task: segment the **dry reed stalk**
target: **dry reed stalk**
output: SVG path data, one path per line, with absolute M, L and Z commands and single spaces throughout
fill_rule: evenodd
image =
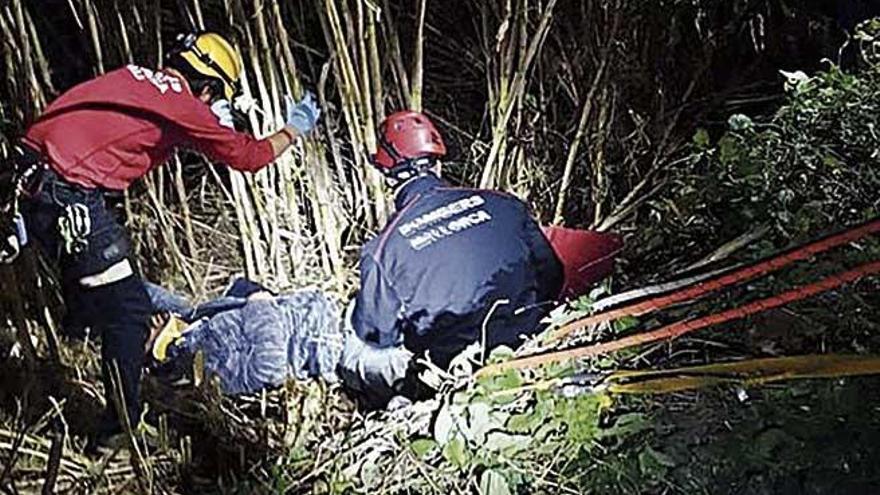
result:
M 423 53 L 424 35 L 425 19 L 427 0 L 419 0 L 417 9 L 418 13 L 417 29 L 415 39 L 415 45 L 413 59 L 412 80 L 410 108 L 415 111 L 422 112 L 423 72 Z
M 19 40 L 19 49 L 20 67 L 24 67 L 24 90 L 26 93 L 26 101 L 31 102 L 33 107 L 41 108 L 45 102 L 41 87 L 36 78 L 34 67 L 34 59 L 39 58 L 31 48 L 31 37 L 29 33 L 21 0 L 12 1 L 13 15 L 10 19 L 10 24 L 14 25 L 17 31 L 16 35 Z M 26 119 L 30 121 L 33 117 L 34 108 L 26 108 L 24 114 Z
M 375 6 L 370 6 L 375 15 L 367 15 L 367 38 L 366 42 L 369 50 L 369 67 L 371 83 L 373 106 L 375 121 L 380 122 L 384 119 L 385 115 L 384 96 L 384 88 L 382 78 L 382 66 L 379 56 L 377 26 L 377 19 L 381 19 L 381 13 Z
M 196 27 L 203 30 L 205 27 L 204 18 L 201 5 L 200 0 L 193 0 L 193 6 L 195 17 Z
M 282 177 L 295 177 L 303 182 L 296 182 L 312 205 L 311 210 L 316 231 L 326 242 L 312 245 L 312 249 L 320 251 L 324 275 L 341 281 L 344 271 L 340 241 L 341 209 L 336 193 L 323 145 L 308 139 L 303 148 L 303 154 L 296 153 L 288 154 L 277 161 L 276 168 Z M 301 95 L 303 86 L 298 76 L 292 54 L 289 49 L 290 42 L 282 21 L 280 10 L 276 6 L 270 13 L 275 19 L 271 24 L 259 13 L 255 18 L 258 37 L 266 52 L 265 63 L 272 67 L 272 60 L 286 61 L 287 68 L 282 79 L 292 88 L 295 95 Z M 280 239 L 278 234 L 283 227 L 278 220 L 288 223 L 291 218 L 296 225 L 304 224 L 299 219 L 299 208 L 296 199 L 297 191 L 289 187 L 290 182 L 284 181 L 276 192 L 286 210 L 270 208 L 273 220 L 271 231 L 276 245 Z M 277 45 L 282 45 L 279 53 L 273 53 L 268 50 L 268 25 L 276 25 L 279 36 Z M 271 170 L 264 177 L 260 190 L 266 193 L 273 190 L 277 181 L 272 178 L 275 170 Z M 276 279 L 284 280 L 286 276 L 279 254 L 281 250 L 275 250 Z M 278 111 L 273 114 L 280 113 L 282 99 L 277 87 L 273 85 L 272 100 L 277 102 Z M 293 172 L 297 162 L 304 164 L 305 175 Z M 257 78 L 258 84 L 263 84 L 263 78 Z M 291 258 L 290 262 L 296 262 L 299 258 Z M 266 198 L 272 207 L 271 198 Z M 257 195 L 257 190 L 252 190 L 253 194 Z
M 138 443 L 135 430 L 138 425 L 132 425 L 127 410 L 120 371 L 116 362 L 106 363 L 110 367 L 111 377 L 111 390 L 105 390 L 105 394 L 109 394 L 108 400 L 113 402 L 118 417 L 122 427 L 123 433 L 126 437 L 131 458 L 132 467 L 136 473 L 135 480 L 140 492 L 145 495 L 153 492 L 154 479 L 152 468 L 146 454 Z
M 537 29 L 528 43 L 526 52 L 522 54 L 512 77 L 502 77 L 499 87 L 500 93 L 496 96 L 497 112 L 492 133 L 492 144 L 489 154 L 484 163 L 480 181 L 480 188 L 490 188 L 495 187 L 500 167 L 499 157 L 504 155 L 507 139 L 507 128 L 518 98 L 525 91 L 528 74 L 531 70 L 536 57 L 544 43 L 553 15 L 556 0 L 549 0 L 542 12 Z M 504 57 L 502 66 L 510 68 L 511 52 L 509 51 L 508 56 Z M 507 28 L 504 28 L 499 36 L 506 40 Z
M 595 103 L 594 98 L 601 84 L 611 57 L 610 48 L 614 42 L 618 23 L 616 21 L 611 30 L 611 34 L 605 48 L 602 51 L 600 64 L 596 70 L 588 91 L 584 99 L 575 135 L 568 152 L 563 172 L 562 180 L 556 200 L 553 218 L 553 224 L 560 225 L 563 220 L 563 212 L 564 204 L 570 185 L 571 176 L 581 143 L 586 138 L 588 121 Z M 619 20 L 619 15 L 615 19 Z
M 192 273 L 189 267 L 189 263 L 181 251 L 171 219 L 164 202 L 160 197 L 162 189 L 161 182 L 163 174 L 157 173 L 145 178 L 148 196 L 151 201 L 156 212 L 160 230 L 164 238 L 167 242 L 169 246 L 168 255 L 174 265 L 184 277 L 190 289 L 195 292 L 198 286 Z
M 89 33 L 90 33 L 94 51 L 96 68 L 98 73 L 102 75 L 105 71 L 104 62 L 104 57 L 98 23 L 98 14 L 92 1 L 90 0 L 83 0 L 83 4 L 86 15 Z
M 369 98 L 363 98 L 370 93 L 360 86 L 364 82 L 369 82 L 369 72 L 364 73 L 362 78 L 357 77 L 347 41 L 343 32 L 342 23 L 335 0 L 324 0 L 325 7 L 322 22 L 329 45 L 334 48 L 335 73 L 345 116 L 348 126 L 356 165 L 359 169 L 366 170 L 366 183 L 369 191 L 363 191 L 365 203 L 362 208 L 368 213 L 368 225 L 378 225 L 384 223 L 388 215 L 388 209 L 384 199 L 384 188 L 380 175 L 368 165 L 366 157 L 375 152 L 375 131 L 371 124 L 372 120 L 364 109 L 370 102 Z M 365 49 L 359 52 L 355 49 L 356 54 L 360 54 L 365 63 L 369 58 Z
M 37 67 L 39 67 L 40 79 L 40 83 L 34 82 L 32 89 L 39 96 L 35 102 L 38 110 L 42 109 L 47 103 L 46 94 L 54 94 L 56 91 L 51 79 L 51 72 L 49 67 L 49 63 L 46 57 L 30 12 L 24 9 L 24 13 L 30 38 L 30 44 L 33 48 L 32 53 L 32 59 Z
M 23 300 L 19 287 L 18 276 L 13 267 L 8 266 L 0 266 L 0 286 L 3 290 L 4 297 L 8 297 L 12 313 L 9 321 L 11 322 L 15 331 L 17 341 L 22 350 L 22 354 L 28 367 L 34 366 L 38 355 L 31 338 L 30 329 L 30 322 L 21 304 L 15 303 Z
M 610 91 L 606 88 L 603 92 L 603 96 L 600 100 L 600 105 L 594 150 L 592 160 L 592 168 L 593 184 L 591 197 L 594 208 L 593 223 L 599 222 L 604 217 L 605 211 L 604 207 L 609 193 L 610 183 L 606 160 L 606 146 L 614 117 L 615 97 L 607 95 Z
M 185 239 L 187 247 L 187 254 L 192 258 L 198 258 L 199 252 L 195 239 L 192 221 L 192 216 L 183 177 L 183 165 L 178 155 L 176 156 L 173 163 L 174 185 L 182 211 L 185 234 Z

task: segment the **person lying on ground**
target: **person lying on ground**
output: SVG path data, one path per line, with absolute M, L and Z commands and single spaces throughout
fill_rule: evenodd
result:
M 55 100 L 27 131 L 17 149 L 15 161 L 20 177 L 30 177 L 21 209 L 28 234 L 60 268 L 66 313 L 65 329 L 88 329 L 100 336 L 104 393 L 114 390 L 112 376 L 118 376 L 130 424 L 136 425 L 140 417 L 139 391 L 143 352 L 151 306 L 141 278 L 134 271 L 128 234 L 123 223 L 108 207 L 107 198 L 120 197 L 130 184 L 166 160 L 179 145 L 193 148 L 240 171 L 255 172 L 272 162 L 295 141 L 312 130 L 320 113 L 311 96 L 288 108 L 286 126 L 263 140 L 234 130 L 230 102 L 238 90 L 242 69 L 240 54 L 228 41 L 216 33 L 195 33 L 181 38 L 169 53 L 162 71 L 130 64 L 73 87 Z M 94 439 L 97 444 L 121 432 L 121 412 L 115 409 L 113 400 L 106 400 L 108 406 Z
M 445 369 L 451 359 L 472 343 L 482 341 L 488 350 L 503 344 L 514 348 L 523 342 L 522 336 L 535 334 L 542 329 L 541 321 L 554 306 L 564 284 L 563 266 L 525 204 L 512 195 L 494 191 L 452 187 L 441 178 L 441 158 L 447 153 L 444 141 L 432 122 L 422 113 L 403 111 L 388 116 L 378 128 L 379 147 L 372 164 L 382 172 L 394 195 L 395 214 L 381 232 L 363 247 L 360 258 L 360 287 L 351 309 L 352 335 L 347 335 L 340 370 L 344 383 L 372 407 L 381 406 L 400 392 L 413 357 L 427 355 L 433 363 Z
M 146 283 L 147 292 L 150 296 L 155 314 L 170 315 L 155 324 L 146 348 L 158 373 L 188 361 L 199 351 L 204 357 L 205 376 L 216 376 L 223 393 L 234 395 L 252 393 L 279 386 L 291 379 L 303 380 L 320 378 L 331 383 L 337 382 L 336 368 L 342 352 L 343 338 L 338 305 L 318 290 L 302 290 L 276 295 L 247 279 L 237 279 L 220 298 L 195 306 L 157 285 Z

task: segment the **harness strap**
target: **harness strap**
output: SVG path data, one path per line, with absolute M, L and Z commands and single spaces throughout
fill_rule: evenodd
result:
M 529 356 L 489 366 L 480 370 L 476 376 L 484 376 L 511 369 L 531 368 L 540 365 L 580 358 L 592 357 L 660 340 L 676 338 L 688 333 L 718 324 L 739 319 L 816 295 L 854 281 L 866 276 L 880 273 L 880 261 L 874 261 L 844 272 L 827 277 L 817 282 L 787 291 L 777 295 L 762 299 L 731 309 L 692 320 L 683 320 L 649 332 L 633 335 L 612 341 L 543 354 Z
M 672 283 L 678 291 L 648 299 L 616 309 L 592 315 L 565 325 L 554 332 L 547 338 L 548 342 L 558 341 L 583 328 L 627 316 L 640 316 L 679 303 L 695 299 L 709 293 L 749 280 L 767 275 L 795 262 L 805 260 L 815 255 L 868 236 L 880 232 L 880 217 L 838 233 L 806 244 L 727 273 L 723 271 L 707 280 L 699 276 L 684 280 L 685 286 L 680 288 L 680 283 Z

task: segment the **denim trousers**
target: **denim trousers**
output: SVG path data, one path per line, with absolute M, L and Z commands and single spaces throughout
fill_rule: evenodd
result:
M 247 298 L 248 295 L 261 288 L 252 282 L 239 278 L 223 296 L 193 307 L 184 299 L 156 285 L 147 283 L 146 287 L 156 311 L 171 312 L 191 323 L 180 343 L 169 350 L 173 361 L 202 351 L 207 375 L 218 377 L 222 392 L 232 395 L 251 393 L 280 385 L 291 378 L 301 380 L 321 378 L 329 382 L 337 381 L 336 369 L 342 351 L 343 337 L 339 322 L 339 312 L 336 303 L 319 290 L 300 290 L 264 298 Z

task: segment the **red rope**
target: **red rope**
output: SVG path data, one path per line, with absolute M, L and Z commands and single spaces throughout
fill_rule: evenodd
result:
M 805 299 L 856 280 L 864 276 L 880 273 L 880 261 L 874 261 L 845 272 L 833 275 L 814 283 L 797 288 L 735 308 L 696 319 L 680 321 L 650 332 L 625 337 L 614 341 L 522 358 L 485 367 L 477 373 L 483 375 L 511 369 L 528 368 L 543 364 L 578 358 L 591 357 L 659 340 L 676 338 L 682 335 L 710 326 L 746 317 L 770 309 L 776 308 L 798 300 Z
M 589 326 L 627 316 L 638 316 L 664 308 L 677 303 L 694 299 L 711 292 L 748 280 L 764 276 L 792 263 L 804 260 L 835 247 L 857 240 L 880 231 L 880 218 L 845 231 L 807 244 L 784 253 L 712 279 L 696 283 L 692 286 L 682 289 L 671 294 L 658 296 L 633 304 L 587 317 L 561 327 L 548 337 L 548 342 L 556 341 L 567 336 L 576 331 Z

